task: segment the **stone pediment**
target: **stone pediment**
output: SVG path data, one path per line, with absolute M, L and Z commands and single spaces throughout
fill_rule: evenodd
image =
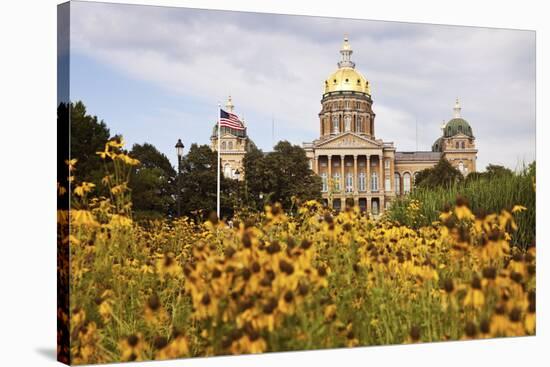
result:
M 349 132 L 351 133 L 345 133 L 323 141 L 318 142 L 315 146 L 315 148 L 368 148 L 377 149 L 383 147 L 383 143 L 375 141 L 359 135 Z

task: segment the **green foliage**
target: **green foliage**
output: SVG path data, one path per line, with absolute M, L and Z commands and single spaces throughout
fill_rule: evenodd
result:
M 513 234 L 512 244 L 523 247 L 527 246 L 535 241 L 536 223 L 535 163 L 534 162 L 518 173 L 508 172 L 500 169 L 491 169 L 492 174 L 470 174 L 466 180 L 444 187 L 429 188 L 425 187 L 416 187 L 409 195 L 395 200 L 387 214 L 389 218 L 403 224 L 410 224 L 406 212 L 412 200 L 416 200 L 421 203 L 420 211 L 423 219 L 417 225 L 427 225 L 439 219 L 439 215 L 444 207 L 454 202 L 458 196 L 465 197 L 469 202 L 473 212 L 479 215 L 484 213 L 499 212 L 504 209 L 511 210 L 515 204 L 527 207 L 526 211 L 514 215 L 519 228 L 517 232 Z M 494 174 L 495 171 L 505 174 Z
M 202 145 L 192 144 L 187 155 L 183 157 L 181 163 L 182 173 L 180 178 L 181 192 L 182 197 L 181 206 L 182 213 L 189 216 L 200 219 L 204 219 L 212 212 L 216 212 L 217 172 L 217 153 L 211 150 L 208 145 Z M 225 178 L 221 173 L 221 196 L 220 200 L 221 208 L 221 218 L 231 216 L 240 199 L 240 185 L 238 181 Z
M 459 182 L 464 178 L 460 171 L 453 167 L 447 159 L 441 158 L 439 162 L 434 167 L 425 169 L 417 173 L 415 177 L 415 183 L 416 187 L 426 188 L 449 187 Z
M 130 180 L 130 187 L 132 191 L 133 204 L 134 211 L 142 217 L 158 217 L 159 214 L 164 215 L 175 214 L 175 196 L 176 192 L 175 188 L 176 172 L 165 155 L 160 152 L 151 144 L 145 143 L 143 145 L 135 144 L 132 148 L 130 155 L 140 161 L 140 165 L 136 166 L 133 171 Z
M 70 104 L 70 131 L 71 135 L 70 140 L 71 158 L 78 158 L 77 171 L 77 176 L 80 181 L 99 182 L 103 176 L 103 162 L 96 153 L 103 150 L 106 143 L 110 137 L 110 132 L 104 121 L 98 121 L 97 116 L 92 116 L 87 113 L 85 105 L 80 101 Z
M 298 198 L 303 201 L 313 199 L 320 200 L 321 180 L 309 167 L 308 160 L 303 149 L 286 141 L 281 141 L 274 147 L 274 151 L 265 154 L 259 149 L 252 147 L 244 158 L 244 167 L 249 204 L 259 209 L 266 203 L 280 202 L 285 209 L 293 208 L 293 198 Z
M 511 176 L 514 174 L 511 170 L 500 165 L 497 165 L 489 164 L 486 168 L 485 172 L 481 174 L 483 174 L 487 176 Z
M 469 174 L 465 179 L 469 181 L 476 180 L 482 178 L 486 178 L 490 179 L 496 177 L 510 177 L 514 175 L 513 171 L 500 165 L 489 164 L 484 172 L 473 172 Z

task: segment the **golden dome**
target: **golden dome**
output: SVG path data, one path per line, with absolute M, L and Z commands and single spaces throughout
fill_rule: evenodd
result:
M 338 69 L 325 80 L 325 93 L 341 91 L 352 91 L 369 94 L 370 96 L 370 88 L 367 80 L 359 71 L 355 70 L 355 63 L 351 61 L 351 55 L 353 52 L 346 36 L 340 51 L 342 58 L 340 62 L 338 62 Z
M 325 82 L 325 93 L 340 91 L 352 91 L 370 94 L 370 88 L 367 80 L 362 74 L 353 68 L 349 67 L 341 67 L 329 76 Z

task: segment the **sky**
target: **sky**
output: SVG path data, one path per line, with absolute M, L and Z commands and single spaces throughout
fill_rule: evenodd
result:
M 515 169 L 535 159 L 535 32 L 531 31 L 268 14 L 105 3 L 71 2 L 70 99 L 83 101 L 90 113 L 105 121 L 113 134 L 122 134 L 129 149 L 135 143 L 152 143 L 175 164 L 175 142 L 181 137 L 187 151 L 192 143 L 208 144 L 216 119 L 218 103 L 225 104 L 228 95 L 232 96 L 236 113 L 244 119 L 249 137 L 264 151 L 271 150 L 274 142 L 285 140 L 300 145 L 318 138 L 320 104 L 325 79 L 336 69 L 343 38 L 346 34 L 353 49 L 352 61 L 370 83 L 374 109 L 376 138 L 395 143 L 398 151 L 430 150 L 432 144 L 441 134 L 441 125 L 453 117 L 454 101 L 458 97 L 462 106 L 462 115 L 472 126 L 478 150 L 477 170 L 483 170 L 489 162 Z

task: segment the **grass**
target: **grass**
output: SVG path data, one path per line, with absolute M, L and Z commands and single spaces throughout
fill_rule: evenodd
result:
M 389 218 L 405 225 L 411 225 L 417 228 L 420 226 L 427 225 L 439 219 L 439 215 L 444 208 L 454 204 L 457 197 L 461 196 L 467 199 L 473 212 L 478 214 L 499 212 L 503 210 L 509 210 L 516 205 L 526 206 L 527 210 L 517 214 L 516 218 L 518 229 L 512 236 L 512 245 L 525 248 L 530 244 L 534 243 L 536 235 L 536 211 L 535 170 L 526 168 L 521 171 L 512 175 L 506 175 L 490 177 L 482 177 L 472 180 L 467 180 L 449 187 L 429 188 L 417 188 L 407 196 L 394 201 L 388 214 Z M 420 212 L 421 216 L 415 219 L 415 224 L 407 214 L 407 209 L 412 199 L 421 202 Z

